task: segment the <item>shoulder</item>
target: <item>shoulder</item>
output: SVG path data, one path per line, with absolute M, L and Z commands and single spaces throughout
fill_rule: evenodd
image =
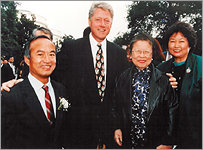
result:
M 128 66 L 128 62 L 126 54 L 126 51 L 118 45 L 109 41 L 107 41 L 107 49 L 109 56 L 114 58 L 114 60 L 115 60 L 121 64 L 127 66 Z M 125 68 L 127 68 L 126 66 Z
M 89 37 L 88 36 L 74 40 L 70 43 L 68 44 L 71 44 L 75 46 L 78 46 L 78 44 L 81 45 L 79 44 L 89 43 Z
M 117 51 L 124 52 L 126 51 L 118 45 L 114 43 L 107 40 L 107 47 L 108 47 Z
M 21 98 L 22 95 L 23 97 L 23 93 L 26 92 L 27 88 L 27 87 L 24 86 L 27 84 L 26 81 L 23 81 L 17 84 L 9 90 L 11 91 L 9 92 L 3 91 L 1 92 L 2 100 L 5 99 L 15 100 L 16 98 L 16 100 Z
M 202 63 L 202 56 L 196 55 L 197 54 L 192 54 L 192 60 L 193 58 L 196 62 L 197 60 L 197 63 Z
M 118 81 L 124 81 L 125 83 L 126 79 L 130 78 L 130 75 L 132 68 L 127 68 L 127 69 L 123 71 L 120 75 L 118 79 Z
M 10 68 L 11 69 L 10 65 L 7 63 L 8 64 L 4 64 L 1 69 L 9 69 Z
M 154 79 L 155 81 L 160 83 L 162 87 L 162 84 L 164 86 L 169 83 L 169 81 L 168 76 L 164 73 L 166 72 L 163 72 L 159 69 L 153 66 L 152 77 L 153 81 Z
M 172 60 L 173 62 L 172 58 L 167 61 L 160 63 L 157 67 L 160 71 L 165 72 L 166 72 L 170 71 Z
M 201 77 L 202 73 L 202 57 L 198 55 L 192 54 L 190 58 L 187 63 L 187 66 L 191 66 L 191 67 L 195 68 L 196 71 Z
M 85 39 L 83 38 L 79 38 L 81 39 L 71 40 L 64 40 L 64 42 L 62 44 L 61 52 L 66 52 L 68 48 L 69 49 L 75 48 L 73 47 L 79 43 L 83 43 L 81 42 Z

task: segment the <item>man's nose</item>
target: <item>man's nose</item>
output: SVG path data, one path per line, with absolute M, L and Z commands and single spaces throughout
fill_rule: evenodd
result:
M 45 54 L 43 60 L 45 62 L 49 62 L 50 60 L 49 55 L 47 54 Z
M 101 26 L 105 26 L 105 21 L 103 20 L 101 20 Z

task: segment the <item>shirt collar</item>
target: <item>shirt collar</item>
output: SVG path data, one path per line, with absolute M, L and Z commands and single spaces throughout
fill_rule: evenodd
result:
M 97 46 L 98 42 L 96 41 L 92 35 L 92 33 L 90 33 L 89 36 L 90 41 L 91 45 Z M 106 47 L 106 38 L 101 42 L 100 43 L 102 46 L 103 51 Z
M 28 78 L 32 86 L 35 90 L 38 90 L 42 88 L 44 84 L 33 76 L 30 72 L 28 75 Z M 49 76 L 48 83 L 46 84 L 49 88 L 51 83 L 50 81 L 50 77 Z

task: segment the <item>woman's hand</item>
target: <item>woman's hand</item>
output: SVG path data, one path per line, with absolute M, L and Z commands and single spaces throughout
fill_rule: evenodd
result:
M 155 148 L 157 149 L 172 149 L 174 147 L 167 145 L 159 145 L 159 146 Z
M 10 80 L 6 82 L 2 83 L 1 90 L 1 92 L 4 90 L 8 92 L 10 92 L 10 88 L 11 88 L 18 83 L 23 81 L 23 79 L 17 79 L 19 80 L 14 79 L 12 80 Z
M 171 73 L 166 73 L 166 74 L 169 78 L 170 83 L 172 87 L 173 89 L 174 87 L 174 89 L 178 87 L 177 84 L 178 86 L 178 82 L 176 82 L 176 78 L 174 77 L 173 76 Z
M 114 138 L 116 142 L 119 146 L 122 146 L 122 133 L 121 129 L 116 129 L 118 130 L 115 130 L 114 134 Z

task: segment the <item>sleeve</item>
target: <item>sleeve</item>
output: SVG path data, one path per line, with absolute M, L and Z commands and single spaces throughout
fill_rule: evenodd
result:
M 171 86 L 169 80 L 168 82 L 168 78 L 166 78 L 168 83 L 167 85 L 167 89 L 165 94 L 165 98 L 167 101 L 166 105 L 167 103 L 168 117 L 168 121 L 167 134 L 165 138 L 163 138 L 163 144 L 168 145 L 175 145 L 176 143 L 177 124 L 178 110 L 179 105 L 178 103 L 178 99 L 177 95 L 175 91 Z
M 121 108 L 122 104 L 122 98 L 120 88 L 121 88 L 120 85 L 120 78 L 118 79 L 116 79 L 116 86 L 114 91 L 113 100 L 112 108 L 111 112 L 112 118 L 112 125 L 113 123 L 112 128 L 114 132 L 117 129 L 121 129 L 122 127 L 122 120 L 121 122 L 122 118 L 121 120 L 122 116 L 122 106 Z
M 7 148 L 12 147 L 12 143 L 15 143 L 15 138 L 16 140 L 17 136 L 15 133 L 15 129 L 17 129 L 17 125 L 18 126 L 16 122 L 17 120 L 16 115 L 15 102 L 10 93 L 2 92 L 1 99 L 1 148 Z

